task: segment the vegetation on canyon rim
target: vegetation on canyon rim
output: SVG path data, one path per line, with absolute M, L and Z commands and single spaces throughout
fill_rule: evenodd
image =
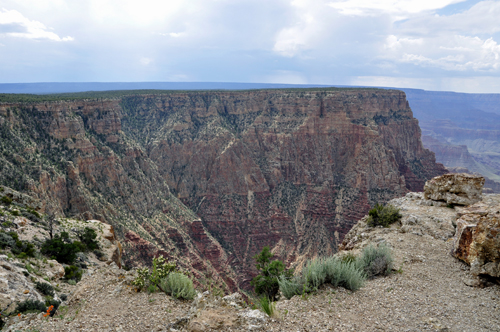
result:
M 308 261 L 299 273 L 293 274 L 293 270 L 286 270 L 283 262 L 278 260 L 270 261 L 273 256 L 268 246 L 264 247 L 260 254 L 255 256 L 256 266 L 260 273 L 252 281 L 255 292 L 260 298 L 259 302 L 262 310 L 270 316 L 274 314 L 274 303 L 279 297 L 279 291 L 285 298 L 290 299 L 296 295 L 304 296 L 309 293 L 315 292 L 323 285 L 328 283 L 335 287 L 343 287 L 352 291 L 356 291 L 363 286 L 366 279 L 378 276 L 386 276 L 392 271 L 393 261 L 390 249 L 385 244 L 381 244 L 377 247 L 372 245 L 365 248 L 359 257 L 349 254 L 340 257 L 334 256 L 314 259 Z
M 368 226 L 374 227 L 379 226 L 388 227 L 392 224 L 400 220 L 403 216 L 398 212 L 400 210 L 389 204 L 385 206 L 378 203 L 369 211 L 367 222 Z
M 137 276 L 133 283 L 139 291 L 145 289 L 149 292 L 155 292 L 159 289 L 167 294 L 179 299 L 185 299 L 189 300 L 193 299 L 196 294 L 192 280 L 178 269 L 176 263 L 170 263 L 161 255 L 153 259 L 151 272 L 147 267 L 137 270 Z
M 7 255 L 8 261 L 16 258 L 21 261 L 15 264 L 25 269 L 22 273 L 34 283 L 34 287 L 44 298 L 43 302 L 31 298 L 18 302 L 12 314 L 23 314 L 31 312 L 45 312 L 47 316 L 53 316 L 61 303 L 60 300 L 64 300 L 68 297 L 64 294 L 57 294 L 61 288 L 51 285 L 48 278 L 44 278 L 46 282 L 39 279 L 42 275 L 39 270 L 42 264 L 52 266 L 52 263 L 48 263 L 48 259 L 55 259 L 58 263 L 71 264 L 64 267 L 64 279 L 67 283 L 75 285 L 81 278 L 83 273 L 82 268 L 86 264 L 75 261 L 79 253 L 98 250 L 97 234 L 95 230 L 89 227 L 72 229 L 73 239 L 68 232 L 63 231 L 45 240 L 40 240 L 36 236 L 31 240 L 21 240 L 18 233 L 15 229 L 24 229 L 15 222 L 16 217 L 24 217 L 36 227 L 49 231 L 49 216 L 41 216 L 34 207 L 14 201 L 11 196 L 5 195 L 1 197 L 0 212 L 0 252 Z M 51 221 L 58 224 L 62 222 L 55 219 Z M 6 192 L 4 188 L 0 187 L 0 192 Z M 0 309 L 4 311 L 9 307 Z

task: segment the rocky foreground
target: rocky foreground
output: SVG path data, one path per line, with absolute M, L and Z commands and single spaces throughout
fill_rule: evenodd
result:
M 454 206 L 448 202 L 426 199 L 423 193 L 408 193 L 405 197 L 394 199 L 390 203 L 399 208 L 403 218 L 389 228 L 369 227 L 364 217 L 344 238 L 339 254 L 353 253 L 358 254 L 364 246 L 384 243 L 391 247 L 395 262 L 393 273 L 387 277 L 368 280 L 363 288 L 355 292 L 325 286 L 316 293 L 276 302 L 276 316 L 268 317 L 258 310 L 252 310 L 237 293 L 221 298 L 209 292 L 202 293 L 192 302 L 176 300 L 162 293 L 137 293 L 131 285 L 135 271 L 128 272 L 103 264 L 90 268 L 76 289 L 54 318 L 43 318 L 39 315 L 26 315 L 7 330 L 49 331 L 308 331 L 500 331 L 500 287 L 498 279 L 483 273 L 498 259 L 490 255 L 482 255 L 495 247 L 483 245 L 478 251 L 482 239 L 498 240 L 498 236 L 481 236 L 481 223 L 490 215 L 492 221 L 500 212 L 500 195 L 468 195 L 478 201 L 467 207 Z M 455 230 L 465 219 L 474 236 L 466 248 L 463 239 Z M 474 258 L 472 272 L 468 263 L 455 257 L 460 246 Z M 463 194 L 447 195 L 450 201 L 463 198 Z M 483 270 L 478 266 L 477 259 L 482 261 Z M 430 192 L 438 192 L 435 186 Z

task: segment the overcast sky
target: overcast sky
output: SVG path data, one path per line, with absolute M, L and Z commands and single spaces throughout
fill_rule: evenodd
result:
M 500 1 L 422 0 L 139 0 L 0 0 L 0 83 L 41 82 L 111 82 L 174 81 L 335 84 L 387 86 L 467 92 L 500 92 Z

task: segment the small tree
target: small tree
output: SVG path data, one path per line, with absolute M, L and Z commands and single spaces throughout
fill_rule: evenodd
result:
M 80 240 L 81 243 L 85 246 L 85 250 L 88 251 L 92 251 L 98 249 L 99 249 L 99 245 L 96 239 L 97 238 L 97 234 L 94 229 L 87 227 L 86 227 L 82 230 L 80 230 L 76 231 L 76 234 Z
M 55 214 L 52 212 L 51 212 L 47 214 L 46 218 L 48 226 L 48 230 L 51 241 L 53 239 L 53 235 L 55 222 L 56 221 Z
M 59 234 L 55 235 L 53 239 L 48 239 L 42 244 L 41 249 L 42 254 L 46 255 L 50 257 L 54 257 L 58 262 L 67 264 L 71 264 L 76 260 L 76 255 L 81 249 L 81 243 L 76 241 L 72 243 L 67 232 L 62 232 Z
M 293 274 L 293 270 L 286 270 L 283 262 L 279 260 L 270 261 L 273 256 L 269 247 L 265 246 L 260 253 L 254 257 L 256 261 L 256 267 L 259 271 L 259 274 L 251 282 L 251 284 L 254 288 L 255 293 L 258 295 L 263 295 L 273 301 L 277 301 L 279 290 L 279 284 L 278 282 L 280 275 L 290 279 Z

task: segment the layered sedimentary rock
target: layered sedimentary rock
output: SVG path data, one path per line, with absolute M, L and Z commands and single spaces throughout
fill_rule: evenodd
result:
M 428 180 L 424 187 L 424 192 L 425 198 L 437 201 L 443 201 L 448 204 L 469 205 L 473 204 L 481 200 L 482 191 L 485 181 L 484 177 L 463 173 L 447 174 Z
M 442 165 L 436 164 L 433 153 L 423 148 L 418 125 L 402 92 L 371 89 L 273 90 L 230 92 L 201 92 L 127 96 L 111 100 L 54 102 L 39 104 L 0 104 L 2 135 L 17 133 L 8 143 L 17 146 L 9 152 L 2 144 L 6 167 L 0 173 L 2 180 L 41 199 L 44 208 L 88 219 L 97 219 L 112 223 L 125 245 L 125 256 L 131 261 L 140 259 L 147 260 L 159 253 L 181 260 L 185 267 L 197 273 L 223 277 L 228 287 L 247 286 L 253 274 L 253 256 L 266 245 L 271 246 L 275 254 L 290 264 L 300 264 L 305 258 L 333 253 L 351 226 L 377 202 L 384 202 L 409 191 L 421 191 L 426 180 L 446 172 Z
M 480 202 L 462 209 L 458 210 L 458 218 L 456 222 L 456 231 L 452 253 L 456 257 L 462 260 L 471 266 L 471 273 L 478 275 L 488 275 L 494 277 L 500 277 L 500 239 L 498 235 L 500 234 L 500 211 L 499 200 L 490 200 L 494 203 L 488 202 Z

